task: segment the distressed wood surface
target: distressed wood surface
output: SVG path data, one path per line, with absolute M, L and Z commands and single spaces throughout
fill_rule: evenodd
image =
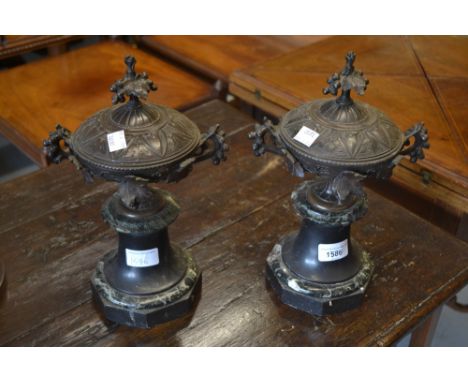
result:
M 239 36 L 234 35 L 228 36 L 174 36 L 160 35 L 158 36 L 141 36 L 138 41 L 142 45 L 184 66 L 215 80 L 220 80 L 227 83 L 229 76 L 233 71 L 273 57 L 321 40 L 328 36 L 249 36 L 245 35 Z
M 136 72 L 146 72 L 158 87 L 158 91 L 149 96 L 151 101 L 179 109 L 184 109 L 201 103 L 215 96 L 212 85 L 162 60 L 120 41 L 105 41 L 56 56 L 36 61 L 0 72 L 0 133 L 13 143 L 38 164 L 45 166 L 46 162 L 42 152 L 42 142 L 59 122 L 73 132 L 87 118 L 99 110 L 111 106 L 112 93 L 108 89 L 117 80 L 123 77 L 126 69 L 123 58 L 128 55 L 134 55 L 137 61 Z
M 429 131 L 430 149 L 426 151 L 426 159 L 413 164 L 405 157 L 400 163 L 401 171 L 396 171 L 392 181 L 402 184 L 405 188 L 420 196 L 430 198 L 437 204 L 445 206 L 449 214 L 454 213 L 458 222 L 468 211 L 468 165 L 466 107 L 466 77 L 453 77 L 466 75 L 468 37 L 440 37 L 368 36 L 336 36 L 235 72 L 231 75 L 230 89 L 233 94 L 265 111 L 277 116 L 307 101 L 324 97 L 322 91 L 329 75 L 343 67 L 345 53 L 350 50 L 355 50 L 357 54 L 356 67 L 363 70 L 370 82 L 365 96 L 355 98 L 379 108 L 386 114 L 404 131 L 419 120 L 424 122 Z
M 0 259 L 6 264 L 7 278 L 6 292 L 0 303 L 0 345 L 76 345 L 201 346 L 253 345 L 262 346 L 366 345 L 390 345 L 421 322 L 434 310 L 468 282 L 468 246 L 393 203 L 369 190 L 370 208 L 366 217 L 353 226 L 355 236 L 371 254 L 376 266 L 375 273 L 362 306 L 355 310 L 323 318 L 309 316 L 281 304 L 264 283 L 264 261 L 278 237 L 298 227 L 299 223 L 292 210 L 289 199 L 292 188 L 301 181 L 288 174 L 278 157 L 254 158 L 246 133 L 252 125 L 252 120 L 224 103 L 212 101 L 188 112 L 203 130 L 214 122 L 220 122 L 228 135 L 227 140 L 231 147 L 228 160 L 217 167 L 208 162 L 199 164 L 190 175 L 179 183 L 161 186 L 172 192 L 181 204 L 182 213 L 170 229 L 171 238 L 192 252 L 203 271 L 202 293 L 196 309 L 189 315 L 149 330 L 132 329 L 115 325 L 104 320 L 92 302 L 89 279 L 99 257 L 116 245 L 116 235 L 103 223 L 99 212 L 102 202 L 114 192 L 116 185 L 100 182 L 86 186 L 70 164 L 64 163 L 0 186 L 0 240 L 2 244 Z

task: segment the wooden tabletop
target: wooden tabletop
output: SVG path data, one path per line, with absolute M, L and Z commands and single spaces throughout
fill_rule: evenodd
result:
M 365 96 L 356 98 L 383 110 L 403 131 L 419 121 L 424 121 L 429 131 L 430 149 L 426 151 L 426 159 L 414 165 L 405 158 L 396 170 L 394 180 L 439 203 L 448 205 L 452 212 L 459 214 L 468 213 L 468 127 L 466 107 L 468 96 L 465 85 L 468 80 L 468 37 L 418 37 L 390 36 L 335 36 L 261 63 L 235 72 L 231 76 L 230 91 L 241 98 L 276 116 L 280 116 L 288 110 L 313 99 L 324 98 L 322 91 L 329 75 L 343 67 L 345 53 L 351 49 L 357 52 L 356 67 L 363 70 L 370 82 Z
M 238 36 L 234 35 L 226 36 L 142 36 L 139 41 L 143 45 L 162 55 L 170 58 L 179 63 L 184 65 L 213 79 L 227 82 L 230 75 L 234 70 L 247 67 L 254 64 L 326 38 L 326 36 Z
M 145 71 L 158 87 L 158 91 L 150 95 L 151 101 L 175 108 L 182 109 L 198 104 L 214 96 L 212 85 L 163 61 L 122 42 L 114 41 L 106 41 L 57 56 L 36 61 L 0 72 L 0 133 L 17 146 L 39 164 L 46 165 L 45 159 L 42 153 L 42 143 L 58 122 L 73 131 L 87 118 L 98 110 L 111 106 L 112 94 L 109 90 L 110 85 L 118 79 L 122 78 L 125 72 L 124 57 L 130 54 L 135 56 L 137 60 L 136 71 L 141 72 Z
M 465 36 L 410 36 L 411 44 L 426 73 L 430 77 L 459 77 L 468 78 L 468 38 Z
M 102 220 L 99 211 L 104 200 L 116 190 L 115 184 L 103 182 L 87 185 L 69 162 L 50 167 L 0 186 L 0 259 L 6 264 L 7 284 L 0 302 L 0 345 L 91 345 L 214 346 L 389 345 L 400 338 L 468 282 L 468 246 L 395 204 L 369 190 L 369 213 L 353 227 L 353 234 L 370 253 L 375 265 L 375 272 L 362 305 L 354 310 L 323 318 L 310 316 L 281 304 L 265 283 L 264 269 L 266 256 L 280 236 L 299 227 L 299 222 L 292 210 L 290 195 L 293 188 L 300 180 L 289 175 L 279 158 L 267 155 L 261 158 L 254 157 L 246 134 L 253 125 L 250 118 L 220 101 L 215 100 L 186 112 L 203 130 L 218 121 L 228 134 L 227 141 L 231 147 L 227 161 L 216 167 L 209 162 L 199 163 L 191 174 L 179 183 L 160 186 L 172 192 L 181 204 L 182 213 L 169 229 L 172 240 L 191 250 L 203 272 L 203 283 L 201 297 L 193 314 L 148 330 L 126 328 L 104 321 L 91 300 L 90 276 L 99 258 L 117 244 L 116 235 Z

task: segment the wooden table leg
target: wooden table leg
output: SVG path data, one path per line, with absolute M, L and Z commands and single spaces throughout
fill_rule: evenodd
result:
M 457 295 L 455 295 L 447 302 L 447 306 L 448 306 L 454 310 L 461 313 L 468 313 L 468 304 L 463 304 L 457 301 Z
M 414 347 L 430 346 L 437 324 L 439 320 L 443 305 L 441 305 L 428 316 L 423 323 L 418 326 L 412 333 L 410 342 L 409 346 Z

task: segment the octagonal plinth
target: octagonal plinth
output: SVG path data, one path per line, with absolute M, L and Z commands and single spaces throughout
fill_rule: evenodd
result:
M 201 274 L 190 253 L 172 244 L 171 248 L 174 256 L 182 260 L 186 266 L 186 272 L 176 284 L 163 291 L 145 295 L 138 295 L 126 293 L 113 287 L 107 278 L 105 272 L 105 267 L 117 256 L 117 251 L 112 251 L 99 261 L 91 280 L 95 299 L 102 309 L 106 318 L 114 322 L 132 327 L 149 328 L 161 323 L 177 318 L 185 314 L 193 307 L 197 292 L 201 284 Z
M 149 189 L 145 183 L 129 181 L 119 185 L 119 191 L 106 201 L 102 210 L 103 217 L 110 226 L 117 231 L 119 237 L 118 248 L 107 253 L 98 263 L 91 280 L 96 301 L 101 307 L 106 318 L 117 323 L 133 327 L 149 328 L 155 325 L 178 317 L 189 311 L 193 306 L 198 288 L 201 282 L 201 273 L 190 253 L 176 245 L 170 243 L 168 231 L 168 226 L 176 219 L 180 207 L 168 191 Z
M 323 283 L 311 281 L 299 276 L 290 270 L 283 260 L 283 249 L 286 242 L 294 240 L 297 233 L 293 233 L 282 238 L 279 243 L 275 245 L 267 259 L 266 272 L 267 279 L 275 292 L 283 303 L 301 311 L 320 316 L 330 314 L 342 312 L 356 307 L 361 303 L 372 274 L 372 264 L 369 259 L 368 253 L 362 250 L 356 242 L 352 243 L 356 254 L 359 258 L 361 266 L 359 270 L 354 276 L 347 280 L 335 283 Z

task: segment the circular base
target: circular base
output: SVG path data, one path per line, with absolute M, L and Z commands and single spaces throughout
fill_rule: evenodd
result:
M 351 239 L 353 245 L 356 250 L 356 255 L 360 258 L 361 266 L 359 270 L 354 276 L 347 280 L 336 283 L 324 283 L 312 282 L 301 277 L 291 271 L 284 262 L 282 254 L 284 242 L 289 235 L 282 238 L 279 243 L 274 246 L 267 259 L 266 272 L 267 279 L 272 287 L 279 296 L 282 302 L 296 309 L 312 314 L 320 316 L 344 311 L 357 307 L 361 302 L 373 271 L 373 265 L 369 258 L 368 253 L 363 250 L 358 243 Z
M 104 220 L 113 228 L 118 232 L 127 233 L 143 233 L 157 231 L 168 227 L 177 217 L 179 213 L 180 207 L 169 192 L 160 189 L 149 191 L 153 194 L 154 206 L 146 210 L 132 210 L 124 205 L 118 192 L 113 194 L 104 204 L 101 212 Z
M 319 179 L 305 182 L 298 185 L 291 195 L 293 205 L 297 213 L 303 218 L 308 219 L 316 223 L 326 226 L 347 226 L 364 216 L 367 211 L 367 197 L 365 193 L 358 195 L 350 194 L 348 202 L 341 204 L 335 201 L 333 202 L 327 202 L 321 199 L 316 193 L 316 188 L 322 185 L 324 181 Z
M 199 269 L 189 252 L 184 250 L 179 247 L 172 245 L 172 250 L 182 253 L 187 265 L 186 273 L 179 282 L 169 288 L 158 293 L 141 295 L 130 294 L 117 290 L 110 285 L 104 273 L 105 263 L 109 262 L 116 254 L 115 250 L 105 255 L 98 263 L 91 280 L 94 295 L 97 301 L 102 307 L 105 317 L 114 322 L 132 327 L 149 328 L 161 323 L 180 317 L 192 308 L 195 298 L 195 293 L 201 282 L 201 274 Z

